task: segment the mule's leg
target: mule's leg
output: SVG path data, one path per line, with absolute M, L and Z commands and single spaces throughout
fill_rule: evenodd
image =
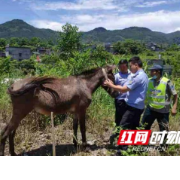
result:
M 86 138 L 86 132 L 85 117 L 86 111 L 82 111 L 79 115 L 80 130 L 81 132 L 82 138 L 82 142 L 83 146 L 87 145 Z
M 7 128 L 7 124 L 6 126 L 3 130 L 0 135 L 0 156 L 4 156 L 5 142 L 7 138 L 8 137 L 2 138 L 2 137 Z
M 14 131 L 10 133 L 9 138 L 9 151 L 11 155 L 11 156 L 15 156 L 16 154 L 14 150 L 14 139 L 16 131 L 15 129 Z
M 9 150 L 10 148 L 10 153 L 11 155 L 15 155 L 14 148 L 14 138 L 15 134 L 14 130 L 15 132 L 17 128 L 18 127 L 21 120 L 28 114 L 32 111 L 32 107 L 24 106 L 18 106 L 20 107 L 15 107 L 13 110 L 13 115 L 10 121 L 6 127 L 4 128 L 4 132 L 3 130 L 1 134 L 0 145 L 0 155 L 4 155 L 5 143 L 8 136 L 9 136 L 10 140 L 9 145 L 10 145 Z
M 77 142 L 78 144 L 77 140 L 77 136 L 78 126 L 78 118 L 75 116 L 73 120 L 73 132 L 74 130 L 73 138 L 73 142 L 75 147 L 77 147 Z
M 9 141 L 10 139 L 9 146 L 10 146 L 9 148 L 11 155 L 15 155 L 14 148 L 14 140 L 15 130 L 16 130 L 18 126 L 20 121 L 22 118 L 16 122 L 16 116 L 13 116 L 11 120 L 10 121 L 1 135 L 0 151 L 0 155 L 4 155 L 5 143 L 8 136 L 9 136 Z
M 5 145 L 6 140 L 9 135 L 16 129 L 16 125 L 14 124 L 12 124 L 14 123 L 10 121 L 10 123 L 6 126 L 1 135 L 0 151 L 0 155 L 3 156 L 4 155 Z M 10 147 L 12 149 L 15 147 Z

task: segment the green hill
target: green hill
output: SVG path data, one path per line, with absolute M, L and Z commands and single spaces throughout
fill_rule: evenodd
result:
M 168 34 L 160 32 L 153 31 L 147 28 L 141 27 L 134 27 L 126 28 L 122 30 L 106 30 L 103 26 L 87 32 L 82 32 L 82 41 L 86 43 L 96 42 L 97 43 L 110 43 L 120 41 L 127 39 L 139 40 L 145 42 L 164 43 L 173 44 L 171 43 L 176 43 L 180 44 L 180 31 L 173 32 Z M 48 39 L 57 40 L 58 34 L 58 32 L 48 29 L 42 29 L 36 28 L 28 24 L 22 20 L 21 20 L 16 19 L 2 24 L 0 24 L 0 38 L 21 37 L 31 38 L 34 37 L 38 37 L 42 39 Z
M 175 35 L 172 34 L 174 33 L 168 34 L 152 31 L 151 30 L 147 28 L 137 27 L 131 27 L 121 30 L 115 30 L 111 31 L 104 29 L 101 28 L 97 28 L 91 31 L 87 32 L 83 34 L 83 40 L 86 42 L 93 42 L 91 41 L 101 42 L 110 43 L 123 40 L 125 39 L 129 39 L 138 40 L 146 42 L 163 43 L 169 43 L 167 44 L 173 43 L 173 38 L 175 38 Z M 179 36 L 177 32 L 176 35 L 178 37 L 180 37 L 180 33 L 179 31 Z
M 0 38 L 20 37 L 32 38 L 33 37 L 38 37 L 42 39 L 56 39 L 57 37 L 57 32 L 54 31 L 49 29 L 39 29 L 32 26 L 28 24 L 22 20 L 15 19 L 15 20 L 10 21 L 0 25 Z

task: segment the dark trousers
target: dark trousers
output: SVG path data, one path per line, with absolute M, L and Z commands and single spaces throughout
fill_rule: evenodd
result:
M 147 106 L 147 107 L 144 114 L 142 121 L 142 125 L 144 126 L 146 130 L 150 130 L 152 125 L 156 119 L 157 119 L 157 120 L 159 127 L 160 131 L 164 131 L 164 130 L 168 131 L 170 129 L 168 128 L 169 122 L 169 113 L 162 113 L 151 110 L 149 106 Z
M 115 120 L 116 126 L 119 126 L 123 116 L 126 110 L 126 108 L 127 106 L 125 101 L 123 100 L 117 100 L 116 98 L 115 103 L 115 109 L 116 107 L 115 116 Z
M 116 108 L 115 113 L 115 118 L 116 128 L 117 128 L 115 133 L 110 137 L 110 144 L 113 144 L 114 140 L 119 137 L 119 129 L 121 120 L 126 110 L 126 108 L 127 106 L 125 101 L 123 100 L 119 100 L 115 99 L 115 110 Z
M 135 130 L 139 127 L 140 123 L 140 119 L 142 114 L 144 110 L 145 109 L 140 110 L 142 109 L 139 109 L 132 107 L 128 105 L 126 105 L 126 109 L 123 115 L 120 123 L 120 127 L 122 127 L 124 129 Z M 127 150 L 128 149 L 128 145 L 122 145 L 118 147 L 120 148 L 119 149 L 123 150 Z
M 139 125 L 141 116 L 144 110 L 145 109 L 139 109 L 132 107 L 128 105 L 127 104 L 126 109 L 125 113 L 124 113 L 120 123 L 120 126 L 124 129 L 136 130 Z
M 123 100 L 115 100 L 116 111 L 115 116 L 115 120 L 116 126 L 120 126 L 124 129 L 128 129 L 135 130 L 138 126 L 139 128 L 140 119 L 142 114 L 144 110 L 143 108 L 143 110 L 132 107 L 126 104 L 127 103 Z

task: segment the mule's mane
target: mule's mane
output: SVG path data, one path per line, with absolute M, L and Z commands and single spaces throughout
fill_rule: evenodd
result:
M 79 74 L 76 75 L 77 77 L 86 78 L 94 76 L 101 68 L 97 67 L 99 68 L 96 68 L 84 71 Z

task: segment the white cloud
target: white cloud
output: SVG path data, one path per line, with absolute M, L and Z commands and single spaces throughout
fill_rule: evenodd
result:
M 174 32 L 179 31 L 180 31 L 180 26 L 177 28 L 176 28 Z
M 42 0 L 12 0 L 13 2 L 24 3 L 28 3 L 31 9 L 38 11 L 37 10 L 41 11 L 42 10 L 46 11 L 53 10 L 51 11 L 66 10 L 77 10 L 75 11 L 82 10 L 108 10 L 120 12 L 126 12 L 132 8 L 133 7 L 144 8 L 153 7 L 161 5 L 177 3 L 180 2 L 180 0 L 162 0 L 158 1 L 154 0 L 155 1 L 147 0 L 119 0 L 76 0 L 73 2 L 68 1 L 68 0 L 61 1 L 57 1 L 51 0 L 53 1 L 47 0 L 48 1 Z
M 130 11 L 132 7 L 144 8 L 148 11 L 147 7 L 153 7 L 162 5 L 166 5 L 180 2 L 180 0 L 160 0 L 158 1 L 154 0 L 150 1 L 144 0 L 76 0 L 73 2 L 66 0 L 62 1 L 48 0 L 11 0 L 17 3 L 27 3 L 31 8 L 33 13 L 37 14 L 37 17 L 44 17 L 44 20 L 37 20 L 31 21 L 31 24 L 39 28 L 47 28 L 55 30 L 61 30 L 62 25 L 68 22 L 78 26 L 80 30 L 85 31 L 91 30 L 97 27 L 104 27 L 109 30 L 120 29 L 132 26 L 138 26 L 150 28 L 150 29 L 163 32 L 171 32 L 176 30 L 180 30 L 180 23 L 179 19 L 180 15 L 180 11 L 173 11 L 175 12 L 167 11 L 163 11 L 140 13 L 134 11 L 136 10 Z M 58 23 L 54 20 L 45 20 L 49 19 L 53 16 L 47 12 L 40 12 L 43 11 L 50 11 L 48 10 L 56 11 L 57 17 L 60 19 Z M 73 15 L 71 10 L 77 10 Z M 65 15 L 59 16 L 60 13 Z M 122 12 L 128 12 L 123 14 L 122 16 Z M 66 11 L 60 11 L 64 9 Z M 87 14 L 82 14 L 85 12 Z M 118 14 L 121 13 L 121 15 Z
M 119 8 L 114 2 L 114 0 L 95 0 L 97 1 L 91 0 L 78 0 L 75 2 L 64 2 L 66 1 L 60 2 L 47 2 L 42 5 L 42 3 L 38 3 L 38 2 L 32 4 L 31 7 L 35 10 L 58 10 L 62 9 L 67 10 L 90 10 L 94 9 L 98 10 L 101 9 L 106 10 L 110 10 L 119 9 Z M 123 8 L 122 9 L 123 11 Z
M 17 2 L 21 4 L 24 3 L 30 3 L 34 1 L 35 0 L 12 0 L 13 2 Z
M 51 21 L 45 20 L 33 20 L 29 22 L 31 23 L 29 24 L 31 24 L 36 27 L 38 28 L 42 28 L 55 30 L 58 31 L 62 30 L 62 28 L 63 24 L 58 22 Z
M 135 6 L 138 7 L 142 8 L 147 7 L 153 7 L 158 6 L 164 4 L 169 4 L 169 2 L 167 1 L 153 1 L 149 2 L 145 2 L 141 4 Z
M 68 22 L 74 25 L 77 25 L 81 31 L 88 31 L 93 29 L 97 27 L 103 27 L 110 30 L 127 28 L 132 26 L 145 27 L 155 31 L 166 32 L 166 33 L 175 31 L 180 29 L 180 23 L 179 19 L 180 15 L 180 11 L 173 11 L 175 12 L 167 11 L 158 11 L 156 12 L 152 12 L 140 14 L 139 13 L 128 15 L 123 15 L 119 16 L 116 14 L 106 15 L 108 14 L 96 15 L 88 15 L 66 16 L 62 17 L 62 21 L 59 23 L 60 22 L 42 21 L 34 21 L 33 25 L 40 28 L 48 28 L 56 30 L 60 30 L 63 24 L 67 23 Z
M 62 22 L 67 23 L 65 22 L 75 23 L 79 25 L 99 23 L 103 21 L 101 20 L 103 20 L 105 16 L 103 15 L 94 15 L 84 14 L 84 15 L 68 16 L 62 16 L 60 17 Z
M 166 0 L 156 1 L 134 0 L 120 0 L 122 1 L 114 0 L 76 0 L 75 2 L 61 1 L 60 2 L 56 1 L 50 1 L 44 2 L 41 0 L 39 1 L 34 1 L 35 2 L 30 4 L 30 5 L 32 9 L 37 10 L 47 10 L 45 11 L 51 10 L 55 11 L 60 10 L 85 10 L 116 10 L 119 12 L 124 12 L 128 10 L 132 7 L 144 8 L 151 7 L 159 6 L 160 5 L 171 4 L 175 3 L 180 2 L 180 0 Z M 23 1 L 32 1 L 34 0 L 20 0 Z
M 143 2 L 145 1 L 141 2 L 137 2 L 139 3 L 135 4 L 135 7 L 142 8 L 146 8 L 158 6 L 163 5 L 168 5 L 178 3 L 180 2 L 180 0 L 163 0 L 161 1 L 149 1 Z
M 97 18 L 97 22 L 89 25 L 87 21 L 84 25 L 80 24 L 80 21 L 74 21 L 75 24 L 79 25 L 80 30 L 84 30 L 85 31 L 90 30 L 97 27 L 104 27 L 107 29 L 112 30 L 117 29 L 121 29 L 133 26 L 144 27 L 157 31 L 164 32 L 169 33 L 167 32 L 172 32 L 176 29 L 180 28 L 180 23 L 179 19 L 180 15 L 180 11 L 171 12 L 169 11 L 159 11 L 155 12 L 152 12 L 140 14 L 139 13 L 128 15 L 124 15 L 120 16 L 116 15 L 106 15 L 102 18 L 101 19 Z

